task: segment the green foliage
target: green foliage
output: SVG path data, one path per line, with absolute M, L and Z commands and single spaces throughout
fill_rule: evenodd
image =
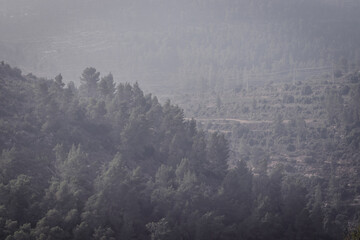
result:
M 298 116 L 287 122 L 279 113 L 271 127 L 271 122 L 267 123 L 270 129 L 262 134 L 263 139 L 256 138 L 251 128 L 240 124 L 233 127 L 239 130 L 236 136 L 244 141 L 241 158 L 248 161 L 228 161 L 231 154 L 227 137 L 221 132 L 207 133 L 197 129 L 195 120 L 186 120 L 182 109 L 167 102 L 161 105 L 155 96 L 145 95 L 137 84 L 119 84 L 116 88 L 111 74 L 99 80 L 100 75 L 94 68 L 87 68 L 84 72 L 80 95 L 74 85 L 62 86 L 59 75 L 55 80 L 38 79 L 32 75 L 24 78 L 9 73 L 0 67 L 1 93 L 15 101 L 4 101 L 1 106 L 0 129 L 6 137 L 1 136 L 0 177 L 0 239 L 217 239 L 317 239 L 330 239 L 339 237 L 347 219 L 339 204 L 344 194 L 339 194 L 342 185 L 334 179 L 326 186 L 326 181 L 314 191 L 311 184 L 305 183 L 308 178 L 286 175 L 283 167 L 272 170 L 272 151 L 278 142 L 283 141 L 297 147 L 290 153 L 295 154 L 305 140 L 313 140 L 313 135 L 322 140 L 321 133 L 308 130 L 306 120 Z M 256 100 L 255 111 L 264 108 L 264 100 Z M 356 126 L 352 126 L 353 135 L 352 142 L 357 141 Z M 222 112 L 226 99 L 221 98 L 222 103 L 219 107 Z M 329 208 L 324 206 L 325 199 L 329 204 Z M 356 92 L 351 95 L 356 102 Z M 13 96 L 20 89 L 22 93 Z M 326 128 L 329 135 L 334 133 Z M 250 137 L 253 143 L 250 148 Z M 264 138 L 266 143 L 260 143 Z
M 274 121 L 273 126 L 274 124 L 274 133 L 277 135 L 285 135 L 286 133 L 286 129 L 283 123 L 283 116 L 281 114 L 277 114 Z
M 311 95 L 313 92 L 311 86 L 307 85 L 303 87 L 301 91 L 301 94 L 304 95 Z
M 228 167 L 227 160 L 229 156 L 229 152 L 227 140 L 225 139 L 224 135 L 217 133 L 213 133 L 210 137 L 209 144 L 207 148 L 207 155 L 208 163 L 207 167 L 210 172 L 217 178 L 222 179 L 226 174 Z
M 115 84 L 113 79 L 113 75 L 110 73 L 106 76 L 101 78 L 100 82 L 99 83 L 99 89 L 101 96 L 105 98 L 109 96 L 113 96 L 115 92 Z
M 81 88 L 80 88 L 83 92 L 84 96 L 91 97 L 95 97 L 97 92 L 98 85 L 100 73 L 95 71 L 97 70 L 96 69 L 92 67 L 89 67 L 84 70 L 80 79 L 82 83 Z
M 171 235 L 171 231 L 168 226 L 168 222 L 163 218 L 159 220 L 161 221 L 156 222 L 152 222 L 147 224 L 146 226 L 147 228 L 151 233 L 151 240 L 163 240 L 170 239 L 169 236 Z
M 357 227 L 357 228 L 348 233 L 345 239 L 346 240 L 355 240 L 360 239 L 360 227 Z
M 60 87 L 64 87 L 65 85 L 62 80 L 63 78 L 61 74 L 58 74 L 55 78 L 55 80 L 56 84 Z
M 340 117 L 342 115 L 344 107 L 343 104 L 344 100 L 339 92 L 333 89 L 327 89 L 325 93 L 325 107 L 327 111 L 328 115 L 328 118 L 331 124 L 338 123 L 342 120 Z

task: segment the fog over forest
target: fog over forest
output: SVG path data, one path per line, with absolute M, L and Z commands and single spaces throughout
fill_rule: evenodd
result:
M 127 0 L 0 0 L 0 240 L 41 239 L 244 239 L 256 240 L 263 239 L 360 239 L 360 0 L 354 0 Z
M 330 67 L 344 57 L 352 64 L 357 64 L 360 60 L 359 46 L 360 38 L 358 29 L 359 21 L 358 14 L 359 2 L 355 0 L 351 1 L 320 0 L 291 2 L 282 0 L 268 1 L 138 1 L 87 0 L 69 1 L 42 0 L 22 1 L 1 0 L 0 5 L 0 37 L 0 47 L 3 58 L 9 63 L 29 72 L 50 78 L 57 73 L 62 73 L 66 82 L 70 81 L 79 82 L 80 73 L 85 67 L 94 66 L 105 73 L 112 72 L 118 81 L 138 82 L 143 86 L 155 93 L 160 85 L 176 89 L 180 87 L 186 90 L 200 89 L 202 85 L 210 85 L 220 89 L 233 87 L 234 83 L 241 81 L 244 73 L 273 72 L 284 71 L 295 68 L 316 67 Z

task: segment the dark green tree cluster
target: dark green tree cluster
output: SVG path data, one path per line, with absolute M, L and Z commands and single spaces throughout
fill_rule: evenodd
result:
M 154 96 L 144 94 L 137 84 L 115 84 L 111 73 L 100 80 L 100 74 L 93 68 L 85 68 L 82 78 L 83 84 L 77 89 L 72 82 L 65 87 L 60 74 L 53 80 L 39 79 L 32 75 L 22 76 L 18 70 L 3 63 L 0 67 L 0 134 L 0 238 L 8 240 L 21 239 L 227 239 L 337 239 L 339 231 L 332 233 L 338 226 L 339 216 L 324 213 L 321 198 L 321 188 L 315 193 L 310 192 L 297 177 L 285 176 L 280 167 L 268 174 L 266 170 L 253 174 L 242 161 L 230 168 L 227 163 L 229 154 L 228 143 L 224 136 L 218 133 L 207 134 L 197 129 L 195 120 L 185 120 L 183 110 L 167 102 L 162 106 Z

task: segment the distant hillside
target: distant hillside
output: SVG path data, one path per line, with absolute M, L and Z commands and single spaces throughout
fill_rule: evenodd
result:
M 232 162 L 230 169 L 228 163 L 229 150 L 226 138 L 219 132 L 209 134 L 197 129 L 195 120 L 185 120 L 183 110 L 167 102 L 162 105 L 150 94 L 144 94 L 137 84 L 115 84 L 112 74 L 102 76 L 93 68 L 86 68 L 82 73 L 81 84 L 77 89 L 72 82 L 65 86 L 61 74 L 52 79 L 43 79 L 30 74 L 23 76 L 19 68 L 13 68 L 2 62 L 0 66 L 0 173 L 0 239 L 208 239 L 342 239 L 350 224 L 356 223 L 357 204 L 349 200 L 356 195 L 358 189 L 350 191 L 335 174 L 330 179 L 317 177 L 308 178 L 298 174 L 288 174 L 286 167 L 268 168 L 265 156 L 273 153 L 259 150 L 242 161 Z M 275 122 L 275 140 L 282 138 L 285 142 L 293 134 L 290 126 L 284 129 L 280 120 Z M 247 168 L 246 162 L 258 163 L 253 172 Z M 255 148 L 245 148 L 240 152 L 245 155 Z M 244 134 L 253 134 L 244 127 Z M 305 134 L 307 138 L 312 139 L 312 135 Z M 356 130 L 355 125 L 349 131 Z
M 339 1 L 317 0 L 296 1 L 278 0 L 270 2 L 266 0 L 237 0 L 219 1 L 215 0 L 189 1 L 158 0 L 134 1 L 102 1 L 92 0 L 64 1 L 44 0 L 22 1 L 2 0 L 0 4 L 0 49 L 1 59 L 21 67 L 24 71 L 50 77 L 57 72 L 63 74 L 65 82 L 79 82 L 79 73 L 88 65 L 93 65 L 107 72 L 112 72 L 118 81 L 138 82 L 145 88 L 162 95 L 168 94 L 164 90 L 200 91 L 229 89 L 237 85 L 245 75 L 290 71 L 297 68 L 326 67 L 339 69 L 345 60 L 347 68 L 352 69 L 360 63 L 359 45 L 360 41 L 358 10 L 360 10 L 359 1 Z M 280 78 L 286 79 L 287 75 Z
M 331 173 L 341 177 L 351 172 L 356 182 L 359 151 L 359 90 L 360 76 L 359 72 L 351 72 L 337 77 L 326 74 L 316 75 L 301 81 L 297 80 L 280 83 L 276 81 L 265 81 L 256 85 L 250 83 L 249 87 L 245 84 L 239 84 L 237 88 L 231 90 L 215 92 L 206 92 L 196 95 L 186 94 L 171 98 L 185 109 L 185 116 L 197 119 L 201 124 L 202 128 L 208 131 L 220 131 L 225 133 L 230 141 L 232 150 L 235 158 L 248 158 L 242 151 L 246 149 L 261 148 L 270 155 L 270 162 L 275 163 L 281 162 L 289 165 L 289 171 L 299 171 L 305 174 L 327 177 Z
M 231 161 L 245 160 L 254 172 L 259 172 L 282 166 L 287 174 L 300 174 L 312 180 L 325 181 L 331 181 L 336 178 L 340 187 L 338 194 L 344 206 L 359 206 L 360 186 L 359 172 L 360 146 L 360 123 L 359 119 L 360 93 L 360 73 L 356 71 L 341 75 L 333 76 L 326 74 L 315 75 L 302 81 L 295 80 L 284 83 L 269 81 L 247 87 L 246 83 L 231 90 L 215 92 L 204 92 L 197 95 L 186 94 L 173 97 L 174 101 L 184 108 L 187 117 L 196 119 L 200 128 L 208 132 L 214 132 L 219 131 L 225 134 L 230 144 L 230 157 Z

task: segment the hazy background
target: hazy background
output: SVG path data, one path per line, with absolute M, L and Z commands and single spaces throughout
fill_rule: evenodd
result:
M 30 0 L 0 0 L 0 59 L 20 68 L 25 72 L 52 79 L 58 72 L 63 75 L 65 82 L 73 81 L 77 83 L 84 67 L 93 66 L 104 75 L 112 71 L 116 82 L 139 82 L 144 89 L 159 94 L 166 94 L 161 90 L 200 91 L 228 89 L 242 84 L 247 75 L 252 76 L 251 81 L 290 80 L 293 76 L 294 69 L 316 68 L 310 71 L 298 71 L 297 75 L 330 72 L 335 67 L 351 68 L 360 64 L 360 56 L 359 1 L 315 0 L 290 1 L 286 0 L 228 0 L 224 1 L 212 0 L 184 1 L 166 0 L 125 0 L 121 1 L 109 0 Z
M 87 0 L 0 0 L 0 239 L 193 239 L 197 240 L 226 239 L 310 239 L 329 240 L 344 239 L 347 232 L 359 240 L 360 192 L 360 1 L 334 0 Z

